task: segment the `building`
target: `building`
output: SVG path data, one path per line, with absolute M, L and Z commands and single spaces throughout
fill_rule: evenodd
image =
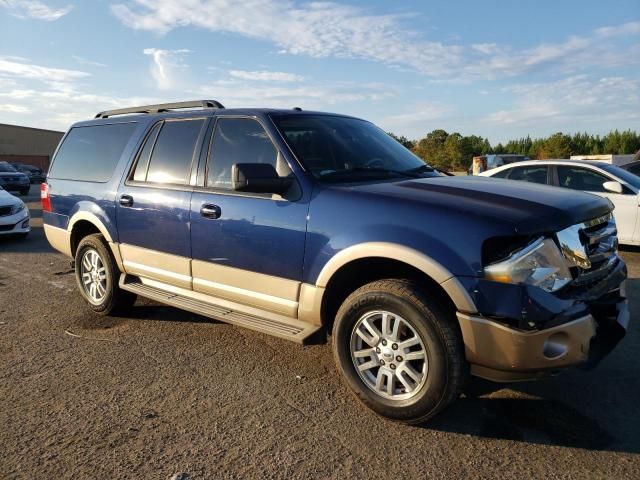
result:
M 0 124 L 0 161 L 17 162 L 34 165 L 47 172 L 50 160 L 54 152 L 64 133 L 56 131 L 4 124 Z
M 602 154 L 598 155 L 571 155 L 570 160 L 587 160 L 603 162 L 608 163 L 615 165 L 623 165 L 632 162 L 635 158 L 634 154 Z

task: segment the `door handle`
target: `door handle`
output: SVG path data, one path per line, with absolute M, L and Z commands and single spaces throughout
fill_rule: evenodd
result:
M 133 197 L 129 195 L 122 195 L 119 200 L 119 204 L 124 207 L 131 207 L 133 204 Z
M 200 213 L 203 217 L 213 219 L 218 219 L 221 215 L 221 210 L 219 206 L 211 204 L 203 204 L 200 209 Z

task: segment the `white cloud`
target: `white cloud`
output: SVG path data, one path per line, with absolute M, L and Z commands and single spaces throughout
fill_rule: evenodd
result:
M 72 4 L 61 8 L 52 8 L 42 2 L 35 0 L 0 0 L 0 7 L 6 8 L 14 16 L 20 18 L 29 18 L 47 21 L 54 21 L 68 14 L 73 9 Z
M 246 0 L 242 2 L 230 2 L 226 0 L 192 0 L 178 3 L 171 0 L 126 0 L 112 6 L 112 12 L 128 27 L 158 33 L 165 33 L 176 28 L 192 26 L 215 32 L 229 33 L 275 44 L 281 53 L 315 57 L 361 58 L 410 69 L 432 77 L 452 79 L 509 76 L 547 68 L 568 72 L 574 72 L 591 68 L 640 62 L 640 55 L 633 55 L 638 50 L 619 48 L 607 40 L 614 37 L 640 35 L 640 22 L 631 22 L 616 26 L 608 26 L 554 43 L 547 43 L 519 50 L 493 43 L 478 43 L 466 46 L 429 40 L 419 33 L 410 30 L 403 22 L 407 15 L 374 14 L 367 8 L 340 4 L 330 1 L 303 3 L 299 0 Z
M 72 58 L 78 63 L 82 65 L 84 65 L 96 67 L 104 67 L 108 66 L 106 64 L 90 60 L 80 56 L 76 55 L 72 55 Z
M 606 119 L 640 119 L 640 112 L 635 108 L 640 102 L 640 80 L 621 77 L 595 77 L 587 75 L 578 75 L 545 83 L 531 83 L 517 84 L 506 88 L 505 92 L 516 96 L 514 108 L 499 110 L 486 116 L 486 122 L 502 125 L 514 124 L 524 126 L 541 126 L 574 131 L 578 129 L 575 125 L 589 122 L 605 124 Z
M 87 77 L 91 74 L 82 71 L 56 68 L 52 68 L 28 63 L 27 59 L 18 58 L 14 57 L 0 56 L 0 76 L 45 80 L 49 82 L 69 82 Z
M 274 71 L 256 71 L 232 70 L 228 72 L 231 77 L 245 80 L 256 81 L 281 82 L 299 82 L 304 80 L 304 77 L 300 75 L 290 73 Z
M 478 44 L 472 44 L 471 47 L 475 50 L 486 55 L 494 53 L 499 49 L 498 45 L 495 43 L 480 43 Z
M 26 107 L 21 105 L 9 104 L 0 104 L 0 112 L 19 113 L 25 113 L 29 111 L 30 110 Z
M 181 55 L 191 52 L 187 49 L 169 50 L 151 48 L 145 48 L 143 53 L 152 57 L 153 62 L 151 66 L 151 73 L 155 81 L 158 88 L 162 90 L 169 90 L 175 87 L 178 82 L 177 75 L 178 71 L 186 66 L 181 61 Z
M 617 26 L 608 26 L 599 28 L 595 30 L 596 36 L 603 38 L 628 35 L 636 35 L 640 34 L 640 21 L 633 21 L 635 22 L 630 22 Z
M 307 84 L 294 87 L 264 86 L 257 90 L 253 83 L 245 81 L 223 79 L 195 89 L 193 93 L 208 98 L 212 96 L 220 101 L 227 107 L 259 107 L 290 108 L 298 106 L 304 109 L 312 109 L 332 107 L 344 111 L 342 106 L 348 103 L 368 101 L 378 101 L 397 95 L 396 91 L 385 85 L 373 83 L 365 84 L 346 82 L 331 84 Z
M 400 15 L 373 15 L 361 8 L 329 2 L 314 2 L 303 4 L 290 0 L 247 0 L 243 2 L 229 2 L 225 0 L 194 0 L 178 3 L 171 0 L 132 0 L 128 2 L 112 5 L 112 11 L 123 23 L 131 28 L 163 33 L 179 27 L 192 26 L 216 32 L 225 32 L 272 43 L 278 46 L 281 53 L 319 57 L 363 58 L 390 64 L 405 65 L 427 74 L 439 75 L 451 72 L 451 67 L 461 63 L 460 48 L 453 45 L 447 46 L 439 42 L 422 40 L 402 26 Z

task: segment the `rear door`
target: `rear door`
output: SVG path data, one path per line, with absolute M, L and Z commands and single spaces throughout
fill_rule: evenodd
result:
M 626 190 L 621 194 L 606 191 L 602 185 L 606 182 L 616 180 L 594 169 L 571 165 L 557 165 L 556 168 L 557 173 L 558 185 L 562 187 L 588 192 L 607 198 L 615 205 L 614 215 L 618 232 L 618 237 L 621 242 L 629 242 L 632 240 L 638 213 L 638 197 L 634 192 Z
M 302 273 L 308 204 L 295 194 L 287 198 L 269 194 L 239 193 L 231 189 L 231 168 L 234 163 L 271 163 L 281 176 L 293 176 L 292 171 L 260 122 L 254 118 L 219 116 L 212 135 L 209 153 L 200 188 L 193 193 L 191 204 L 193 290 L 293 317 L 297 315 L 298 299 Z
M 117 220 L 121 252 L 124 268 L 127 273 L 157 280 L 181 287 L 191 289 L 190 259 L 191 255 L 189 213 L 193 187 L 192 176 L 206 130 L 207 118 L 190 118 L 186 119 L 169 119 L 156 123 L 150 130 L 131 170 L 119 190 L 117 198 Z

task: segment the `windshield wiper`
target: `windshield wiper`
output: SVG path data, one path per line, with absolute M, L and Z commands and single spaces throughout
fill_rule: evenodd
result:
M 367 174 L 371 173 L 372 174 L 394 175 L 412 178 L 424 178 L 420 173 L 411 171 L 410 170 L 404 171 L 397 170 L 378 167 L 374 167 L 370 168 L 366 167 L 354 167 L 349 169 L 332 171 L 321 175 L 322 178 L 326 178 L 338 176 L 347 176 L 353 173 L 358 174 L 362 173 Z
M 409 172 L 422 173 L 429 173 L 434 172 L 437 170 L 427 164 L 425 164 L 409 170 L 407 171 Z

